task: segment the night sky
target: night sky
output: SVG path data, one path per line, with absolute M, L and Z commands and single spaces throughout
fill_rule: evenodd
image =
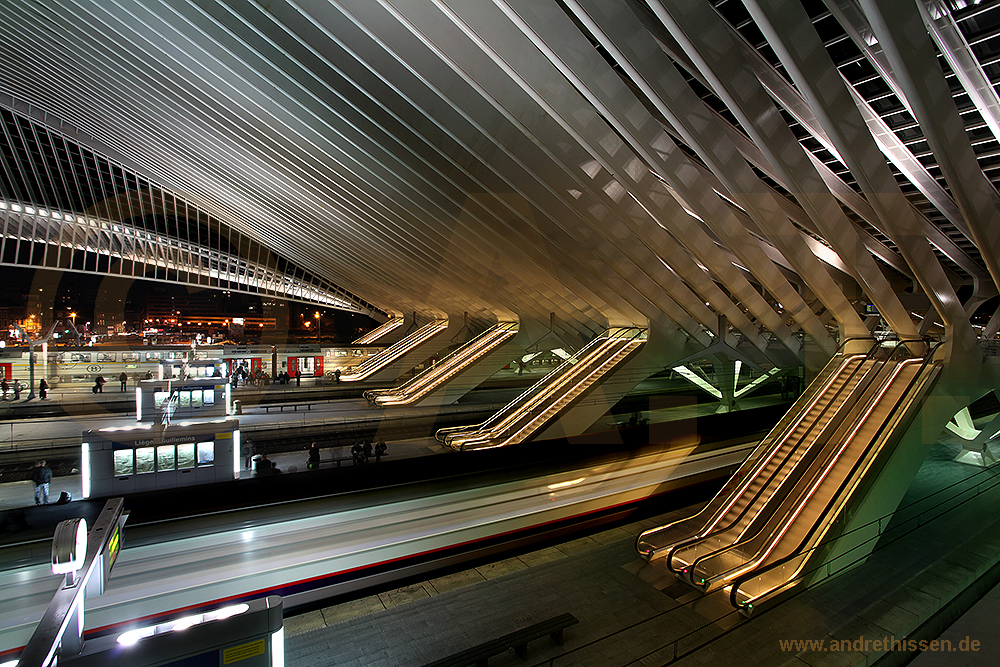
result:
M 101 303 L 106 311 L 123 312 L 131 325 L 137 323 L 144 313 L 147 294 L 174 297 L 178 304 L 214 297 L 219 304 L 219 315 L 262 315 L 261 297 L 257 296 L 182 285 L 169 282 L 122 278 L 86 273 L 4 267 L 2 273 L 4 289 L 0 291 L 0 306 L 26 306 L 29 294 L 39 294 L 43 310 L 53 307 L 53 316 L 64 316 L 71 311 L 77 313 L 76 323 L 93 322 L 97 303 Z M 313 305 L 267 298 L 280 304 L 276 311 L 283 312 L 287 310 L 290 335 L 294 336 L 297 322 L 312 321 L 314 311 L 321 310 L 324 318 L 324 340 L 333 335 L 347 339 L 337 342 L 349 342 L 355 338 L 358 329 L 370 330 L 379 323 L 366 316 Z

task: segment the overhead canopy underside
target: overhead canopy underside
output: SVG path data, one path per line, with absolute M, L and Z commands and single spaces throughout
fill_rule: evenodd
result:
M 996 295 L 1000 269 L 1000 222 L 995 185 L 1000 161 L 1000 106 L 993 83 L 1000 78 L 1000 4 L 879 0 L 786 3 L 781 0 L 357 0 L 265 3 L 182 0 L 140 2 L 8 0 L 0 5 L 0 102 L 9 115 L 30 119 L 145 180 L 147 187 L 202 211 L 255 248 L 267 248 L 358 309 L 498 319 L 530 318 L 595 333 L 605 326 L 665 324 L 709 345 L 723 316 L 734 335 L 762 348 L 772 339 L 791 347 L 802 333 L 829 349 L 835 328 L 848 335 L 864 332 L 863 304 L 871 304 L 898 334 L 914 337 L 937 325 L 969 329 L 969 315 Z M 67 188 L 94 188 L 70 164 L 54 168 L 64 148 L 29 150 L 55 141 L 17 137 L 29 125 L 4 122 L 3 200 L 113 218 L 112 212 L 25 182 L 55 180 Z

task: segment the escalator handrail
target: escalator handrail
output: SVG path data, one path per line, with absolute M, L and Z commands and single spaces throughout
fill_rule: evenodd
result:
M 506 405 L 481 424 L 474 427 L 461 427 L 444 434 L 444 442 L 454 448 L 454 439 L 463 436 L 469 441 L 482 441 L 495 439 L 497 428 L 505 431 L 510 429 L 510 421 L 533 416 L 541 397 L 547 392 L 551 395 L 558 392 L 562 386 L 603 359 L 609 354 L 613 356 L 636 339 L 645 335 L 647 330 L 635 327 L 617 327 L 609 330 L 589 343 L 581 350 L 582 354 L 575 355 L 576 361 L 567 360 L 517 398 Z M 441 428 L 435 436 L 441 441 L 441 433 L 446 430 Z M 623 339 L 625 343 L 621 349 L 617 346 Z M 459 447 L 465 448 L 464 441 Z
M 428 323 L 413 333 L 394 343 L 375 356 L 367 359 L 356 367 L 357 371 L 349 374 L 344 372 L 344 375 L 361 375 L 370 368 L 378 368 L 386 363 L 390 362 L 410 349 L 418 345 L 434 334 L 438 333 L 447 326 L 447 320 L 438 319 Z
M 596 338 L 583 349 L 575 362 L 566 361 L 537 383 L 538 388 L 533 387 L 513 401 L 509 403 L 482 424 L 475 427 L 464 427 L 446 435 L 455 435 L 460 431 L 467 431 L 469 440 L 491 440 L 498 437 L 495 432 L 498 428 L 505 432 L 511 429 L 511 425 L 504 423 L 513 418 L 519 421 L 525 418 L 532 419 L 541 413 L 536 413 L 538 398 L 544 391 L 553 388 L 557 389 L 596 364 L 601 363 L 618 354 L 647 333 L 647 329 L 635 327 L 617 327 Z
M 388 389 L 368 390 L 365 394 L 366 399 L 370 393 L 373 397 L 368 400 L 373 401 L 374 398 L 385 396 L 403 396 L 407 394 L 407 387 L 429 374 L 441 373 L 454 361 L 468 356 L 468 349 L 474 353 L 479 351 L 476 345 L 492 335 L 510 331 L 510 325 L 517 325 L 516 322 L 503 321 L 490 327 L 466 343 L 461 345 L 444 357 L 436 364 L 424 370 L 397 387 Z
M 511 412 L 520 408 L 524 404 L 559 380 L 563 374 L 598 351 L 601 346 L 610 342 L 614 336 L 611 332 L 623 329 L 618 327 L 614 329 L 609 329 L 589 342 L 582 348 L 565 360 L 542 378 L 534 383 L 524 391 L 480 424 L 464 426 L 448 427 L 440 429 L 435 433 L 435 437 L 439 442 L 444 442 L 448 435 L 465 431 L 473 432 L 480 431 L 490 428 L 490 424 L 503 420 Z M 638 331 L 644 332 L 645 328 Z
M 813 444 L 817 446 L 812 459 L 805 463 L 805 467 L 795 479 L 790 481 L 788 491 L 773 505 L 774 510 L 764 516 L 763 525 L 753 533 L 732 543 L 698 557 L 689 566 L 692 582 L 698 584 L 694 580 L 694 575 L 700 564 L 711 558 L 716 558 L 725 553 L 740 549 L 758 539 L 761 535 L 774 520 L 782 521 L 776 513 L 795 490 L 803 479 L 809 475 L 809 471 L 817 464 L 817 460 L 831 441 L 828 439 L 822 443 L 817 440 Z M 859 401 L 872 386 L 887 387 L 892 384 L 892 380 L 898 372 L 899 364 L 891 364 L 891 357 L 866 386 L 862 388 L 857 400 Z M 742 564 L 728 570 L 718 572 L 703 580 L 702 584 L 707 587 L 715 580 L 757 558 L 764 547 L 759 547 L 755 553 Z M 845 420 L 855 413 L 856 402 L 849 406 Z M 822 470 L 831 465 L 829 454 L 820 465 Z M 844 421 L 832 425 L 836 434 L 843 427 Z M 878 378 L 884 372 L 889 376 L 877 384 Z M 772 529 L 772 536 L 777 529 Z M 792 502 L 798 502 L 795 497 Z
M 854 377 L 864 368 L 864 364 L 876 354 L 880 344 L 876 342 L 855 369 L 851 371 L 844 384 L 839 387 L 798 440 L 799 444 L 787 449 L 780 462 L 770 473 L 765 481 L 734 519 L 724 526 L 714 528 L 705 534 L 703 528 L 687 538 L 672 545 L 666 557 L 667 568 L 672 572 L 679 574 L 673 563 L 674 556 L 678 550 L 699 542 L 704 541 L 727 531 L 740 520 L 755 506 L 758 499 L 785 468 L 789 461 L 799 450 L 801 443 L 807 442 L 810 434 L 836 403 L 834 415 L 845 406 L 843 402 L 836 404 L 837 400 L 847 388 Z M 748 474 L 730 493 L 723 505 L 731 506 L 746 490 L 750 484 L 779 451 L 790 436 L 794 428 L 789 428 L 780 439 L 774 439 L 770 457 L 762 457 L 754 463 L 756 470 Z M 769 504 L 788 483 L 787 480 L 816 443 L 815 439 L 805 446 L 805 452 L 780 482 L 778 487 L 764 503 Z M 687 569 L 693 573 L 696 563 L 717 553 L 728 550 L 733 545 L 727 545 L 698 557 L 695 561 L 687 565 Z M 712 514 L 715 518 L 723 508 L 718 506 Z M 855 384 L 848 393 L 846 401 L 857 388 Z M 813 404 L 824 394 L 820 393 L 812 398 Z M 796 427 L 805 416 L 804 412 L 795 423 Z M 862 382 L 869 371 L 865 371 L 860 380 Z M 829 427 L 829 421 L 823 428 Z M 711 522 L 711 517 L 704 525 Z M 833 382 L 833 377 L 827 385 Z
M 776 449 L 790 434 L 797 424 L 796 420 L 804 417 L 804 410 L 821 395 L 820 389 L 827 385 L 820 384 L 811 394 L 808 389 L 795 401 L 791 407 L 730 477 L 726 483 L 709 503 L 695 514 L 640 533 L 636 538 L 634 547 L 639 554 L 651 556 L 658 550 L 644 550 L 640 546 L 646 536 L 666 531 L 679 524 L 693 520 L 711 507 L 715 499 L 723 496 L 727 498 L 738 491 L 747 478 L 753 477 L 750 472 L 770 451 L 771 456 Z M 842 354 L 850 342 L 866 340 L 873 343 L 865 355 L 865 360 L 876 351 L 880 343 L 871 337 L 849 337 L 842 341 L 832 356 L 830 365 Z M 699 531 L 678 543 L 667 545 L 671 547 L 683 545 L 697 539 Z M 825 381 L 831 383 L 836 374 L 832 369 Z M 843 359 L 837 363 L 841 365 L 847 362 Z M 668 569 L 670 558 L 668 553 Z
M 738 591 L 742 585 L 763 573 L 784 565 L 802 555 L 801 546 L 809 541 L 822 521 L 816 521 L 793 552 L 762 568 L 756 568 L 744 575 L 735 579 L 731 584 L 730 596 L 731 604 L 738 609 L 741 605 L 737 601 Z M 824 517 L 830 512 L 831 508 L 840 498 L 845 489 L 852 481 L 855 475 L 857 467 L 867 458 L 872 447 L 884 437 L 887 425 L 893 420 L 889 419 L 879 427 L 878 431 L 872 438 L 863 455 L 859 457 L 851 472 L 840 485 L 827 504 L 820 516 Z M 932 363 L 938 347 L 945 341 L 937 341 L 932 347 L 928 342 L 928 352 L 914 376 L 910 381 L 899 400 L 903 400 L 910 396 L 915 384 L 919 381 L 925 382 L 924 373 L 928 365 Z M 915 397 L 910 397 L 911 402 Z
M 556 395 L 554 399 L 540 406 L 536 403 L 516 421 L 524 425 L 518 429 L 522 431 L 530 425 L 534 425 L 531 432 L 536 431 L 575 400 L 598 380 L 619 364 L 626 357 L 634 351 L 637 336 L 633 336 L 618 348 L 610 350 L 612 354 L 588 360 L 586 364 L 586 368 L 574 367 L 572 376 L 567 376 L 560 393 Z M 565 385 L 571 380 L 578 381 L 570 391 L 565 391 Z M 510 432 L 516 425 L 512 424 L 505 427 L 504 432 Z M 582 387 L 584 380 L 590 380 Z M 546 414 L 552 412 L 548 416 L 542 419 Z M 584 376 L 582 381 L 579 376 Z
M 399 399 L 399 403 L 411 401 L 429 393 L 461 372 L 469 368 L 484 356 L 490 353 L 512 336 L 516 334 L 516 330 L 498 329 L 490 332 L 490 336 L 472 341 L 450 354 L 442 361 L 426 369 L 400 387 L 399 391 L 385 395 L 383 403 L 394 398 Z

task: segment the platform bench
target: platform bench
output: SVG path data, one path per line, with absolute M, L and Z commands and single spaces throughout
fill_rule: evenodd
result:
M 307 410 L 311 410 L 312 403 L 300 403 L 298 404 L 267 404 L 262 406 L 268 414 L 271 408 L 273 408 L 283 412 L 286 407 L 290 407 L 294 411 L 298 411 L 299 407 L 302 407 Z
M 499 640 L 495 639 L 484 643 L 427 664 L 423 667 L 466 667 L 474 664 L 478 667 L 487 667 L 489 658 L 506 652 L 509 648 Z
M 527 644 L 531 641 L 550 635 L 558 644 L 563 645 L 563 631 L 568 627 L 577 624 L 578 620 L 570 613 L 566 613 L 517 631 L 503 636 L 498 640 L 510 649 L 514 649 L 518 656 L 524 660 L 527 656 Z

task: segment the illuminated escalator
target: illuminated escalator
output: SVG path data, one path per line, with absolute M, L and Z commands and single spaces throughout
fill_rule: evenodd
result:
M 394 317 L 364 335 L 353 341 L 352 345 L 363 345 L 373 343 L 383 336 L 396 329 L 404 323 L 404 317 Z
M 894 364 L 893 372 L 886 382 L 872 389 L 828 442 L 823 451 L 771 518 L 758 532 L 725 553 L 695 564 L 695 576 L 729 586 L 731 603 L 748 614 L 763 601 L 795 584 L 806 570 L 810 562 L 821 557 L 821 546 L 842 517 L 856 491 L 863 487 L 865 479 L 891 451 L 940 372 L 940 363 L 931 363 L 926 359 L 912 358 Z
M 608 373 L 646 341 L 648 330 L 636 328 L 613 328 L 598 337 L 483 423 L 475 426 L 458 427 L 438 430 L 436 436 L 439 441 L 458 451 L 499 447 L 519 443 L 530 437 L 573 401 Z
M 642 533 L 637 540 L 636 547 L 640 554 L 650 559 L 666 555 L 668 568 L 679 573 L 685 573 L 688 565 L 701 555 L 723 547 L 737 539 L 766 504 L 780 497 L 796 465 L 805 457 L 810 456 L 819 433 L 823 431 L 858 388 L 868 383 L 879 366 L 870 353 L 835 357 L 749 457 L 708 505 L 695 515 Z
M 347 382 L 364 380 L 379 371 L 388 366 L 402 356 L 423 344 L 447 328 L 448 320 L 436 320 L 418 329 L 376 355 L 369 358 L 357 366 L 344 371 L 340 377 L 340 381 Z
M 848 405 L 845 400 L 843 411 L 835 420 L 827 420 L 825 427 L 815 430 L 807 454 L 801 457 L 786 471 L 781 492 L 774 494 L 760 502 L 752 514 L 744 515 L 736 526 L 737 530 L 727 529 L 714 533 L 697 543 L 697 549 L 691 549 L 687 552 L 692 556 L 682 560 L 684 567 L 680 572 L 693 584 L 709 591 L 725 585 L 728 580 L 723 576 L 715 576 L 721 572 L 728 572 L 746 560 L 738 545 L 751 540 L 785 503 L 812 464 L 817 460 L 822 460 L 824 451 L 843 423 L 848 423 L 854 407 L 869 400 L 869 394 L 888 384 L 896 369 L 895 364 L 882 363 L 873 369 L 869 382 L 859 383 L 855 390 L 854 400 Z
M 492 327 L 400 386 L 390 389 L 365 391 L 364 397 L 374 405 L 383 406 L 409 404 L 425 396 L 495 349 L 517 333 L 519 324 L 515 322 L 501 322 Z

